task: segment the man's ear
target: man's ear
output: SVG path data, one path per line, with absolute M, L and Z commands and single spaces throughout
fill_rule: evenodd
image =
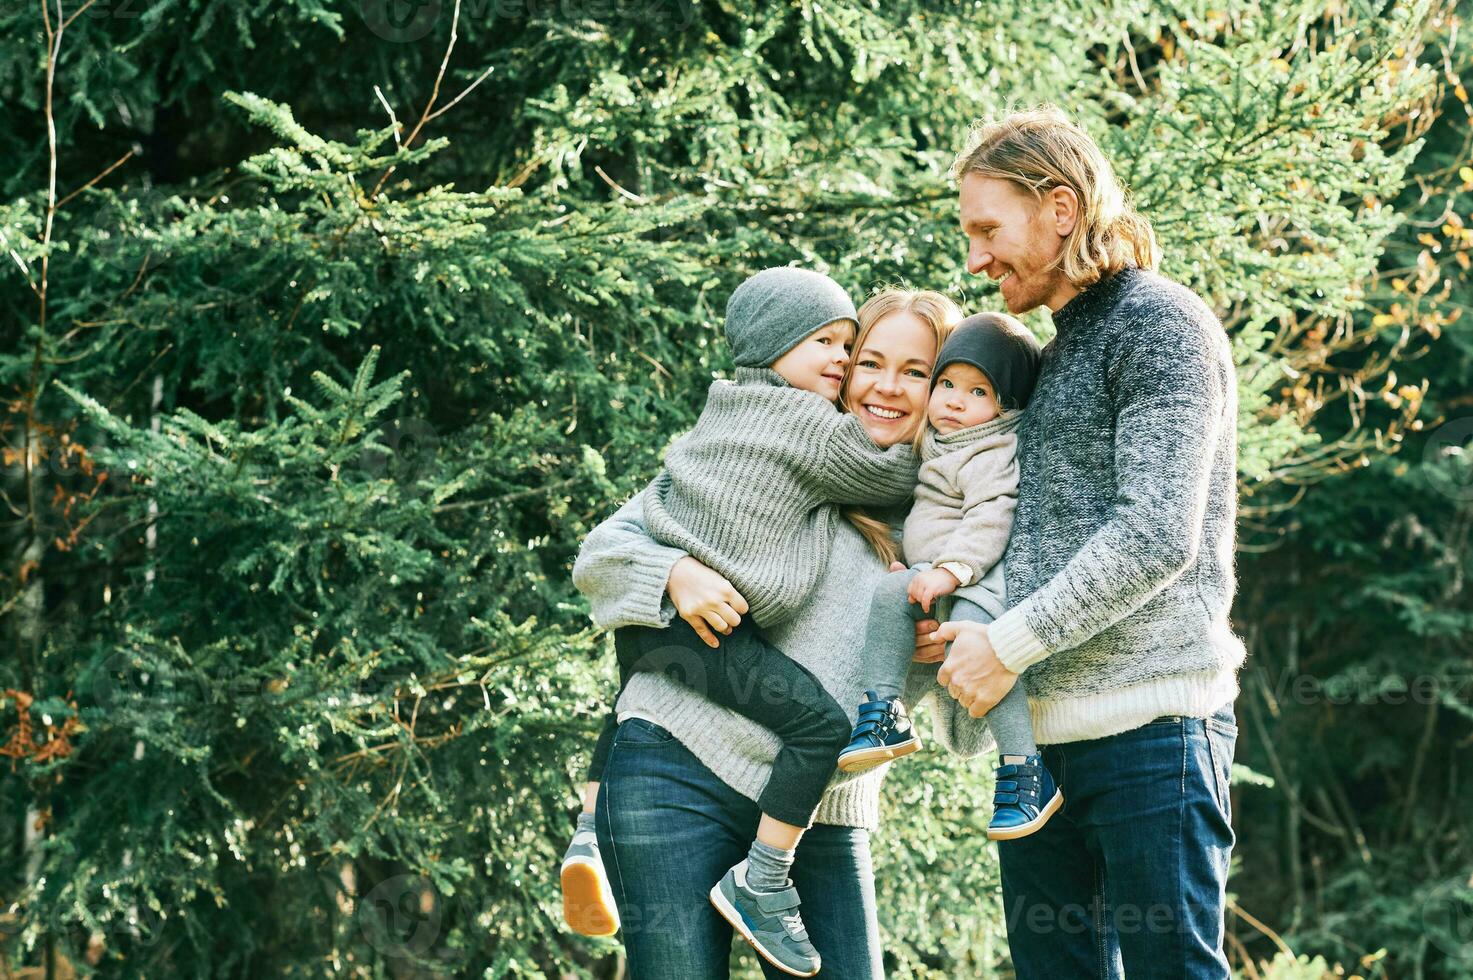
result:
M 1045 206 L 1051 209 L 1051 216 L 1054 229 L 1061 239 L 1071 234 L 1080 216 L 1080 203 L 1076 192 L 1068 186 L 1056 186 L 1048 191 L 1044 199 Z

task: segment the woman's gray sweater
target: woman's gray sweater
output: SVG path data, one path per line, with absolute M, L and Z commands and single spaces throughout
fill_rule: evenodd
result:
M 812 591 L 790 619 L 764 632 L 769 641 L 808 669 L 855 721 L 866 682 L 860 657 L 871 594 L 886 568 L 852 524 L 841 520 L 835 529 L 827 560 Z M 637 495 L 591 532 L 582 545 L 573 570 L 573 582 L 587 598 L 595 625 L 607 629 L 633 625 L 663 627 L 676 613 L 665 594 L 671 568 L 687 552 L 657 543 L 644 524 L 648 492 Z M 620 718 L 641 717 L 665 727 L 725 783 L 755 802 L 766 784 L 780 741 L 769 731 L 658 673 L 634 674 L 617 706 Z M 972 755 L 991 750 L 993 744 L 985 722 L 975 719 L 935 682 L 936 665 L 913 665 L 904 694 L 908 705 L 928 700 L 934 736 L 955 754 Z M 879 819 L 879 786 L 888 765 L 858 775 L 836 774 L 814 816 L 814 822 L 876 829 Z
M 877 447 L 855 416 L 840 412 L 823 396 L 789 386 L 783 377 L 770 369 L 737 367 L 732 381 L 717 381 L 710 386 L 707 401 L 695 426 L 667 450 L 664 468 L 645 494 L 645 524 L 656 541 L 686 551 L 727 578 L 747 601 L 755 624 L 767 629 L 789 618 L 807 600 L 828 559 L 842 504 L 893 505 L 908 501 L 916 483 L 917 459 L 909 446 Z

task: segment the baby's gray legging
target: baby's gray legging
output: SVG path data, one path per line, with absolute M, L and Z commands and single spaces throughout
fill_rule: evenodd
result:
M 914 653 L 916 622 L 930 616 L 908 598 L 908 587 L 916 574 L 931 567 L 923 562 L 912 568 L 887 574 L 876 587 L 872 600 L 862 658 L 866 686 L 883 698 L 899 698 Z M 997 743 L 999 753 L 1005 755 L 1033 755 L 1036 751 L 1026 693 L 1019 682 L 985 717 Z M 964 598 L 956 598 L 949 619 L 988 623 L 994 619 L 986 610 Z

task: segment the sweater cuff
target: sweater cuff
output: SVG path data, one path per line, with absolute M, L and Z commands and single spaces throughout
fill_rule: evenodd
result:
M 1020 674 L 1029 666 L 1046 658 L 1051 653 L 1026 621 L 1026 603 L 1008 611 L 987 626 L 988 638 L 1000 662 L 1010 671 Z
M 942 561 L 935 563 L 935 567 L 947 570 L 957 578 L 959 588 L 965 587 L 973 583 L 975 574 L 971 565 L 960 561 Z
M 634 625 L 657 627 L 668 626 L 675 616 L 675 611 L 666 594 L 669 577 L 674 565 L 688 554 L 678 549 L 655 545 L 637 559 L 628 561 L 624 569 L 626 577 L 617 591 L 615 601 L 594 609 L 595 624 L 601 628 L 610 629 Z

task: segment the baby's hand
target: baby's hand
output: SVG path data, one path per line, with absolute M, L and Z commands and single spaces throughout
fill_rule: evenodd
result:
M 942 568 L 935 568 L 916 574 L 909 585 L 908 594 L 910 600 L 919 604 L 926 613 L 930 613 L 932 604 L 938 597 L 951 594 L 959 587 L 960 582 L 949 570 Z

